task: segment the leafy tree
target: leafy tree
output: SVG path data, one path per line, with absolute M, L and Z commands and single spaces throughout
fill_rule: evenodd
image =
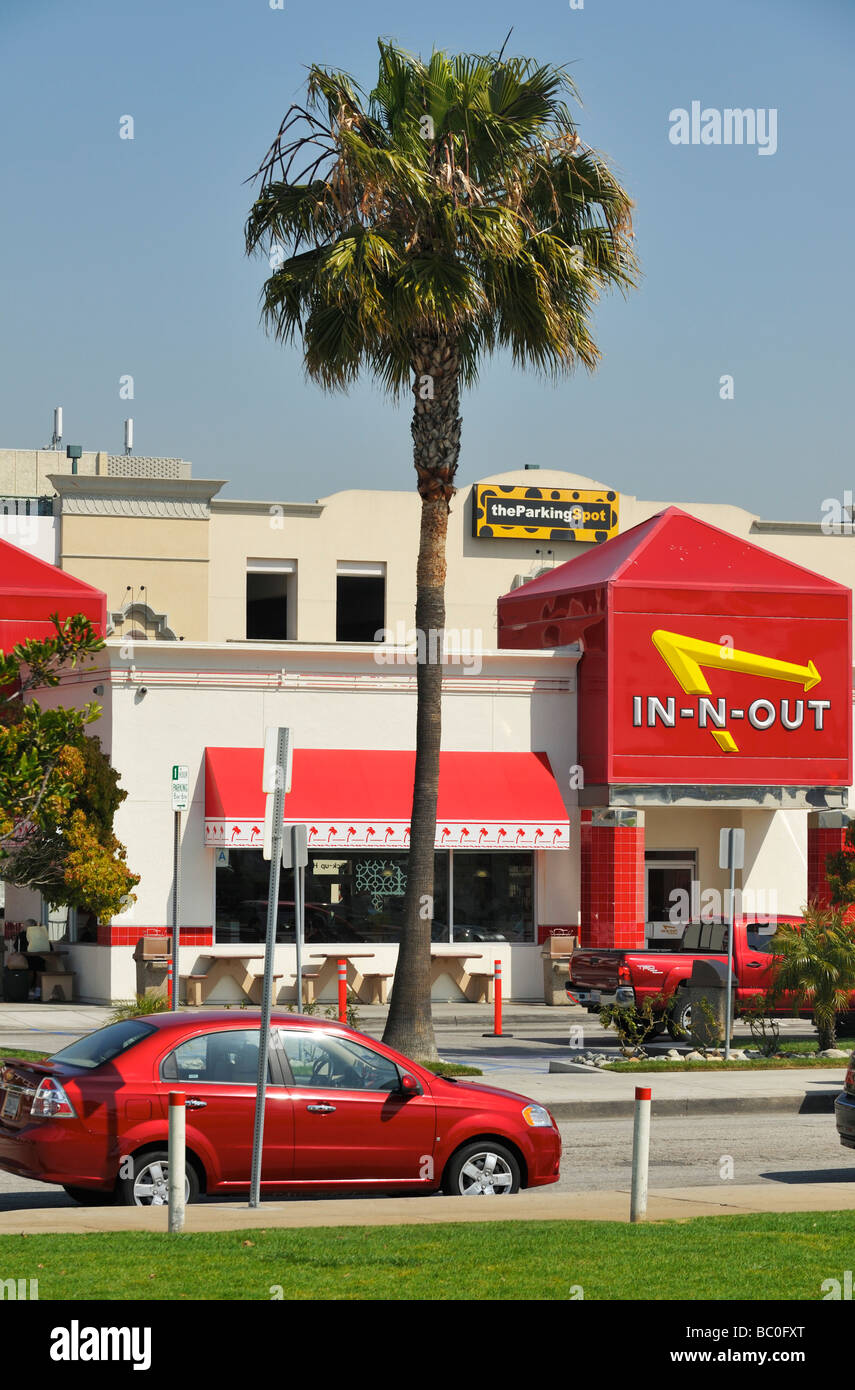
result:
M 90 660 L 104 645 L 86 619 L 79 615 L 60 623 L 54 615 L 55 637 L 18 644 L 9 655 L 0 655 L 0 850 L 0 873 L 6 882 L 36 889 L 53 905 L 65 904 L 88 909 L 100 916 L 111 917 L 127 903 L 139 878 L 127 869 L 125 849 L 111 832 L 115 811 L 128 794 L 118 789 L 118 776 L 101 749 L 99 739 L 87 736 L 84 730 L 101 712 L 92 701 L 81 709 L 43 709 L 35 699 L 23 699 L 33 688 L 58 686 L 62 670 Z
M 256 176 L 261 186 L 245 227 L 247 251 L 268 253 L 273 270 L 262 289 L 262 317 L 279 342 L 301 341 L 307 375 L 328 390 L 345 389 L 367 372 L 395 396 L 411 395 L 416 484 L 422 503 L 417 575 L 416 630 L 423 634 L 426 658 L 417 667 L 416 761 L 402 939 L 385 1041 L 420 1059 L 437 1058 L 430 1006 L 430 956 L 435 832 L 441 731 L 442 656 L 428 636 L 445 630 L 446 531 L 460 448 L 460 391 L 475 384 L 482 360 L 497 349 L 509 349 L 515 363 L 559 380 L 579 363 L 593 370 L 600 356 L 590 331 L 591 311 L 603 287 L 629 288 L 637 268 L 631 245 L 631 200 L 600 155 L 581 141 L 567 103 L 577 93 L 565 69 L 524 59 L 434 52 L 426 63 L 381 40 L 378 80 L 368 99 L 349 75 L 320 65 L 309 68 L 306 104 L 291 106 Z
M 826 857 L 826 877 L 830 890 L 831 904 L 848 910 L 855 902 L 855 820 L 850 819 L 848 824 L 842 849 Z M 846 916 L 851 916 L 851 912 L 847 912 Z
M 811 905 L 804 909 L 804 921 L 800 923 L 781 923 L 773 940 L 775 959 L 772 996 L 791 995 L 795 1008 L 810 1006 L 813 1010 L 819 1035 L 819 1050 L 835 1047 L 838 1015 L 848 1010 L 850 994 L 855 988 L 855 935 L 851 926 L 844 923 L 839 908 L 821 908 Z

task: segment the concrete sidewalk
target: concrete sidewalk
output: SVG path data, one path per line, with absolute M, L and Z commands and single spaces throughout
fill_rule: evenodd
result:
M 553 1193 L 548 1189 L 534 1190 L 492 1201 L 440 1196 L 403 1198 L 270 1201 L 253 1210 L 243 1203 L 202 1203 L 187 1207 L 185 1232 L 203 1232 L 361 1226 L 431 1225 L 455 1222 L 486 1222 L 504 1220 L 544 1220 L 629 1221 L 630 1191 L 624 1190 L 576 1193 Z M 802 1183 L 790 1185 L 720 1186 L 714 1190 L 677 1188 L 659 1189 L 649 1195 L 647 1221 L 656 1221 L 768 1212 L 855 1211 L 855 1189 L 848 1185 Z M 167 1208 L 84 1207 L 0 1213 L 0 1235 L 129 1231 L 167 1232 Z
M 549 1072 L 549 1062 L 568 1055 L 569 1026 L 580 1021 L 591 1027 L 581 1010 L 522 1003 L 504 1007 L 505 1038 L 484 1037 L 494 1019 L 491 1006 L 434 1005 L 434 1019 L 440 1055 L 480 1066 L 484 1074 L 472 1082 L 520 1093 L 548 1106 L 558 1120 L 622 1119 L 632 1115 L 636 1085 L 652 1087 L 654 1117 L 752 1113 L 832 1114 L 835 1097 L 841 1092 L 847 1064 L 826 1068 L 794 1070 L 692 1072 L 668 1073 L 651 1069 L 630 1073 L 610 1073 L 593 1068 L 588 1072 Z M 4 1046 L 55 1051 L 110 1020 L 110 1006 L 57 1004 L 0 1005 L 0 1056 Z M 377 1006 L 360 1006 L 360 1028 L 371 1037 L 380 1037 L 388 1010 Z M 236 1020 L 258 1014 L 258 1008 L 230 1010 Z

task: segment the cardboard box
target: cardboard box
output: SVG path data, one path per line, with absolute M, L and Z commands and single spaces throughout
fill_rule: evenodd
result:
M 144 937 L 139 940 L 135 954 L 136 959 L 146 960 L 172 955 L 172 939 L 170 935 L 161 937 Z

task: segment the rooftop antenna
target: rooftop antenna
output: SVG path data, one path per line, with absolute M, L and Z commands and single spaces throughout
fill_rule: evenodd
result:
M 53 451 L 61 449 L 62 430 L 63 426 L 62 419 L 62 407 L 56 407 L 54 410 L 54 421 L 52 438 L 50 447 Z
M 133 419 L 127 419 L 124 423 L 124 433 L 125 437 L 124 452 L 126 456 L 131 455 L 133 448 Z

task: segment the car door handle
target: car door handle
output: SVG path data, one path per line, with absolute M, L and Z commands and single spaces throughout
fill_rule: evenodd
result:
M 753 969 L 762 968 L 763 963 L 759 962 L 746 962 L 746 967 Z
M 319 1113 L 324 1114 L 334 1112 L 336 1108 L 335 1106 L 328 1104 L 319 1104 L 315 1105 L 307 1105 L 306 1110 L 312 1113 Z
M 193 1109 L 206 1108 L 207 1102 L 200 1099 L 191 1097 L 186 1100 L 185 1105 L 187 1109 Z

